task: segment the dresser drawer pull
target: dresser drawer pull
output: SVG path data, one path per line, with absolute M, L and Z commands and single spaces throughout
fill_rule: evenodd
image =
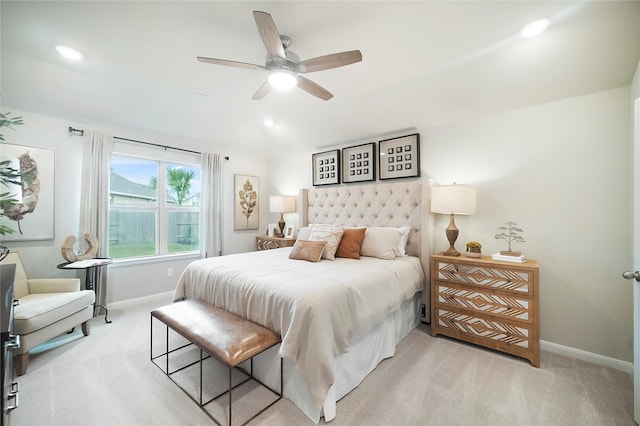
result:
M 15 349 L 20 348 L 20 336 L 18 335 L 9 335 L 9 339 L 7 342 L 7 348 L 11 349 Z
M 7 348 L 12 349 L 18 349 L 20 346 L 20 336 L 16 334 L 10 334 L 9 336 L 9 340 L 7 340 Z
M 6 409 L 9 411 L 14 410 L 12 409 L 18 408 L 19 404 L 19 400 L 18 383 L 16 382 L 12 382 L 11 386 L 11 390 L 7 395 L 7 404 Z

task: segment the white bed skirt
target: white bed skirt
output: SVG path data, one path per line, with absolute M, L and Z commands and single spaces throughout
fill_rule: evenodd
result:
M 326 422 L 332 420 L 336 417 L 336 403 L 361 383 L 364 378 L 384 359 L 394 355 L 396 346 L 405 337 L 419 324 L 422 299 L 422 293 L 418 292 L 412 299 L 405 300 L 399 309 L 390 314 L 384 322 L 373 327 L 368 333 L 357 338 L 350 344 L 349 351 L 337 357 L 334 361 L 335 384 L 331 387 L 320 412 L 313 408 L 310 402 L 309 393 L 305 383 L 289 360 L 284 359 L 284 396 L 291 401 L 306 415 L 317 424 L 322 416 Z M 280 344 L 254 358 L 254 375 L 268 385 L 274 389 L 279 390 L 279 352 Z

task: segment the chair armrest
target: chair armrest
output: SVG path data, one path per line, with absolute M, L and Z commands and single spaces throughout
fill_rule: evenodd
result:
M 44 279 L 28 279 L 27 283 L 31 294 L 38 293 L 51 293 L 72 292 L 80 290 L 80 280 L 77 278 L 48 278 Z

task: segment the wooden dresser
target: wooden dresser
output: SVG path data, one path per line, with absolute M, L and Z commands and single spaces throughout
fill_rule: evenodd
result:
M 263 236 L 256 236 L 256 250 L 266 250 L 278 248 L 283 247 L 289 247 L 293 246 L 296 240 L 284 238 Z
M 15 379 L 15 372 L 13 360 L 15 349 L 19 348 L 20 344 L 19 336 L 15 335 L 13 325 L 14 314 L 13 309 L 17 304 L 17 299 L 14 299 L 14 288 L 15 264 L 2 264 L 0 267 L 0 338 L 2 349 L 0 353 L 0 362 L 1 366 L 0 379 L 0 384 L 2 388 L 2 414 L 0 417 L 0 426 L 8 426 L 10 422 L 11 411 L 19 406 L 18 383 Z
M 431 257 L 431 333 L 434 337 L 441 334 L 527 359 L 534 367 L 539 367 L 539 263 L 534 260 L 528 260 L 523 264 L 491 260 L 490 255 L 475 259 L 471 258 L 446 256 L 439 254 Z

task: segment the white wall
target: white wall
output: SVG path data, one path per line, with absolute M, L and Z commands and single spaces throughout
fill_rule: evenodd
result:
M 640 62 L 639 62 L 634 75 L 631 86 L 631 102 L 639 97 L 640 97 Z
M 224 183 L 223 250 L 225 254 L 253 250 L 255 246 L 255 237 L 260 230 L 238 232 L 233 230 L 233 175 L 237 173 L 258 176 L 265 188 L 267 184 L 267 165 L 265 160 L 236 152 L 222 151 L 215 146 L 203 147 L 192 142 L 176 140 L 166 136 L 138 132 L 132 129 L 114 128 L 100 128 L 95 126 L 13 109 L 9 106 L 3 106 L 3 112 L 12 112 L 12 116 L 23 116 L 25 125 L 17 127 L 16 131 L 8 130 L 4 132 L 7 143 L 51 149 L 55 149 L 55 221 L 54 240 L 38 241 L 6 242 L 2 244 L 21 253 L 28 274 L 32 277 L 56 277 L 75 276 L 73 271 L 58 270 L 55 265 L 64 262 L 60 250 L 63 240 L 78 231 L 83 137 L 76 135 L 71 137 L 67 130 L 69 126 L 82 129 L 104 131 L 116 136 L 171 146 L 178 146 L 198 151 L 207 150 L 229 156 L 230 160 L 224 164 Z M 114 264 L 110 267 L 109 288 L 107 294 L 107 303 L 141 297 L 173 290 L 183 269 L 192 259 L 165 259 L 161 261 L 138 264 Z M 266 229 L 268 221 L 268 193 L 263 189 L 260 194 L 260 229 Z M 172 268 L 174 272 L 173 278 L 167 276 L 167 268 Z
M 509 220 L 517 222 L 524 230 L 525 243 L 516 247 L 541 262 L 540 299 L 541 339 L 551 342 L 626 361 L 632 361 L 632 324 L 631 287 L 619 274 L 627 268 L 631 248 L 630 183 L 629 87 L 496 114 L 473 121 L 435 128 L 417 128 L 421 135 L 421 173 L 444 185 L 454 181 L 475 186 L 478 190 L 477 215 L 455 219 L 461 234 L 455 247 L 463 251 L 465 241 L 480 240 L 485 255 L 505 248 L 503 242 L 494 239 L 498 226 Z M 272 162 L 269 171 L 272 190 L 295 181 L 308 188 L 311 184 L 311 152 L 293 156 L 287 162 L 297 167 L 282 168 Z M 437 215 L 433 251 L 442 251 L 448 247 L 444 230 L 449 222 L 447 217 Z M 336 147 L 344 145 L 337 141 Z

